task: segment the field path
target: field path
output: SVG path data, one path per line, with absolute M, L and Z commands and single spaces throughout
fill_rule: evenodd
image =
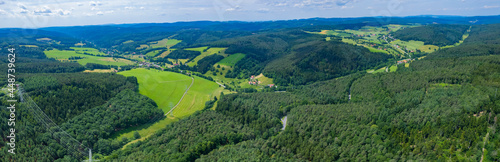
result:
M 194 83 L 194 79 L 192 76 L 191 80 L 192 78 L 192 82 L 191 85 L 187 88 L 185 92 L 177 104 L 173 107 L 172 107 L 170 111 L 165 114 L 165 116 L 166 116 L 172 112 L 181 102 L 187 93 Z

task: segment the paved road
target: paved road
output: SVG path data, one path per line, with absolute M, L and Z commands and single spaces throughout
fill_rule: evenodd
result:
M 181 102 L 191 87 L 194 83 L 194 78 L 190 78 L 192 79 L 192 81 L 191 85 L 187 88 L 185 92 L 179 101 L 170 111 L 165 114 L 165 116 L 166 116 L 174 110 Z

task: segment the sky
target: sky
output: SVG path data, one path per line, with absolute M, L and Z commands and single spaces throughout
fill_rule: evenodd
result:
M 319 17 L 327 18 L 342 17 L 400 16 L 431 15 L 456 15 L 465 16 L 500 15 L 500 0 L 494 0 L 97 0 L 85 1 L 63 0 L 0 0 L 0 28 L 14 27 L 19 28 L 36 28 L 52 26 L 72 26 L 105 24 L 154 23 L 203 20 L 220 21 L 229 21 L 233 20 L 248 21 L 285 20 Z

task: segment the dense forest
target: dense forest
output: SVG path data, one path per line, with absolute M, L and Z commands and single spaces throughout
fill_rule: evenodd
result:
M 431 25 L 416 27 L 399 30 L 393 33 L 393 35 L 395 38 L 407 41 L 412 40 L 422 41 L 426 44 L 441 46 L 452 45 L 459 42 L 462 38 L 466 31 L 470 27 L 467 25 L 448 25 L 435 24 Z
M 233 160 L 252 161 L 386 161 L 394 160 L 399 161 L 417 160 L 429 161 L 478 161 L 482 158 L 494 161 L 499 160 L 500 134 L 496 130 L 500 125 L 497 120 L 500 115 L 500 97 L 496 94 L 500 81 L 496 76 L 500 76 L 500 57 L 496 55 L 474 56 L 465 56 L 444 50 L 431 54 L 425 59 L 412 62 L 408 68 L 401 64 L 396 72 L 371 74 L 356 73 L 339 78 L 300 86 L 290 86 L 283 92 L 238 93 L 223 96 L 218 100 L 216 111 L 206 110 L 187 119 L 184 123 L 190 123 L 207 114 L 220 114 L 237 122 L 255 135 L 233 144 L 221 143 L 211 143 L 212 139 L 208 138 L 198 142 L 199 147 L 209 143 L 209 151 L 195 153 L 196 161 L 229 161 Z M 146 150 L 168 145 L 169 142 L 156 142 L 138 144 L 119 152 L 111 161 L 130 160 L 139 155 L 149 160 L 155 160 L 162 152 L 146 157 L 142 150 Z M 473 27 L 470 38 L 481 37 L 483 42 L 473 42 L 479 47 L 499 37 L 475 35 L 478 29 Z M 285 130 L 281 130 L 282 125 L 279 120 L 286 116 L 288 120 Z M 184 134 L 177 137 L 185 138 L 190 135 Z M 128 156 L 123 152 L 131 152 Z M 491 31 L 496 25 L 491 25 Z M 191 138 L 199 137 L 193 134 Z

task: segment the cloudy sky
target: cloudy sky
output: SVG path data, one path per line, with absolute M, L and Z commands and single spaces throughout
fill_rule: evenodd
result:
M 226 21 L 231 20 L 252 21 L 297 19 L 317 17 L 353 17 L 376 16 L 398 16 L 421 15 L 461 15 L 465 16 L 488 15 L 500 15 L 500 0 L 494 0 L 97 0 L 85 1 L 63 0 L 0 0 L 0 28 L 13 27 L 34 28 L 52 26 L 65 26 L 107 24 L 137 23 L 150 22 L 170 22 L 203 20 Z

